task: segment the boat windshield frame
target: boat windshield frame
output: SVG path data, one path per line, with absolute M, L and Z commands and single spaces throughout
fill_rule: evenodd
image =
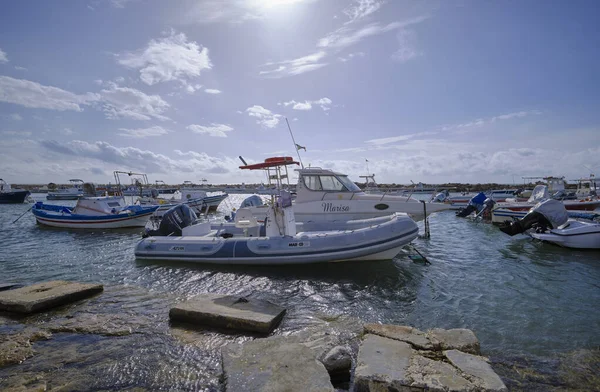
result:
M 349 192 L 353 193 L 357 192 L 361 192 L 361 189 L 345 175 L 341 175 L 330 173 L 306 173 L 301 176 L 301 178 L 304 186 L 307 190 L 315 192 Z M 323 185 L 322 177 L 330 177 L 336 180 L 343 187 L 340 189 L 327 189 L 327 187 Z M 307 177 L 314 177 L 318 180 L 318 189 L 311 185 L 317 184 L 317 183 L 311 184 L 307 183 Z

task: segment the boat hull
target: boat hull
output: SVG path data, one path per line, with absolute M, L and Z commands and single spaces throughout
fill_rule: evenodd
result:
M 503 205 L 497 204 L 496 206 L 492 211 L 492 223 L 501 223 L 515 219 L 521 219 L 536 205 L 532 203 L 521 203 L 519 204 L 513 204 Z M 579 201 L 575 200 L 572 201 L 568 200 L 566 201 L 562 201 L 567 211 L 593 211 L 600 207 L 600 200 L 583 200 Z
M 29 191 L 25 190 L 21 191 L 17 191 L 5 192 L 0 193 L 0 204 L 19 204 L 24 203 L 25 200 L 30 193 Z
M 32 210 L 38 224 L 53 227 L 75 229 L 113 229 L 135 227 L 144 227 L 155 210 L 155 208 L 149 208 L 142 211 L 131 214 L 127 213 L 101 216 L 89 216 L 77 214 L 60 213 L 53 211 L 48 211 L 37 209 Z
M 418 228 L 413 220 L 404 215 L 391 217 L 388 222 L 374 226 L 350 231 L 308 232 L 298 234 L 292 237 L 242 237 L 224 238 L 212 236 L 153 237 L 145 238 L 136 246 L 135 253 L 137 259 L 184 261 L 217 264 L 258 265 L 284 265 L 349 261 L 360 260 L 388 260 L 397 255 L 401 248 L 416 238 L 418 234 Z
M 548 242 L 568 248 L 583 249 L 600 249 L 600 224 L 576 221 L 570 220 L 568 228 L 562 229 L 555 229 L 545 233 L 530 233 L 531 237 L 539 240 Z

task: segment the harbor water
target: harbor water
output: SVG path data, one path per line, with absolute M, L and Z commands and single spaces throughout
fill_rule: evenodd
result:
M 59 279 L 105 284 L 104 294 L 66 308 L 22 319 L 0 316 L 0 334 L 18 332 L 37 323 L 51 323 L 57 312 L 80 312 L 121 317 L 138 326 L 134 333 L 111 336 L 57 332 L 52 339 L 33 344 L 37 354 L 20 364 L 0 368 L 0 386 L 8 387 L 40 373 L 54 386 L 68 385 L 67 390 L 101 390 L 139 387 L 154 390 L 218 390 L 220 386 L 219 346 L 234 341 L 242 341 L 251 337 L 210 332 L 191 332 L 168 323 L 168 309 L 175 303 L 205 292 L 251 296 L 272 301 L 289 309 L 276 334 L 286 334 L 327 320 L 342 319 L 409 325 L 424 330 L 432 328 L 467 328 L 473 330 L 481 342 L 481 352 L 496 364 L 506 361 L 525 361 L 543 373 L 562 355 L 583 350 L 597 350 L 600 344 L 600 252 L 572 250 L 533 241 L 525 236 L 509 237 L 491 225 L 458 218 L 450 210 L 430 216 L 431 238 L 416 238 L 413 244 L 431 263 L 427 264 L 409 257 L 416 252 L 408 247 L 392 261 L 364 262 L 276 267 L 243 267 L 174 263 L 142 263 L 135 260 L 133 250 L 140 237 L 141 229 L 75 231 L 47 228 L 36 224 L 30 211 L 13 224 L 31 205 L 0 205 L 0 244 L 0 282 L 27 284 Z M 245 195 L 232 195 L 220 207 L 214 219 L 220 219 L 241 202 Z M 35 194 L 35 200 L 44 200 L 44 195 Z

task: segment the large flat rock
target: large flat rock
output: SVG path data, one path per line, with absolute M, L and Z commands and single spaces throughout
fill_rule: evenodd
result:
M 269 333 L 276 328 L 285 313 L 285 309 L 266 301 L 226 295 L 210 294 L 203 294 L 188 301 L 179 304 L 170 309 L 169 315 L 171 320 L 202 324 L 211 327 L 263 333 Z
M 407 378 L 411 381 L 411 387 L 433 392 L 469 392 L 479 390 L 471 383 L 461 375 L 458 369 L 447 363 L 426 358 L 419 355 L 413 355 L 409 369 Z
M 93 295 L 103 291 L 103 286 L 100 284 L 86 284 L 64 281 L 51 281 L 6 291 L 0 292 L 0 310 L 22 313 L 30 313 L 39 312 L 47 309 L 76 301 Z
M 456 350 L 450 350 L 448 351 L 444 351 L 444 354 L 453 366 L 461 370 L 471 382 L 477 386 L 479 390 L 483 390 L 492 392 L 503 392 L 508 390 L 500 378 L 493 370 L 489 364 L 482 357 L 466 353 Z
M 285 342 L 281 339 L 258 339 L 244 344 L 231 344 L 222 348 L 222 361 L 226 387 L 226 391 L 233 392 L 261 391 L 265 392 L 286 391 L 328 392 L 334 392 L 329 375 L 323 364 L 316 360 L 314 351 L 302 344 Z
M 448 330 L 437 328 L 430 330 L 428 334 L 430 339 L 437 349 L 442 350 L 458 350 L 469 353 L 476 354 L 480 354 L 480 344 L 474 333 L 468 329 L 450 329 Z
M 404 390 L 402 386 L 409 386 L 411 381 L 407 379 L 408 371 L 413 353 L 413 349 L 408 343 L 390 339 L 370 334 L 366 334 L 360 347 L 354 377 L 354 392 L 379 391 L 396 391 Z
M 372 334 L 409 343 L 415 348 L 425 350 L 432 350 L 434 347 L 432 343 L 425 333 L 415 328 L 408 326 L 404 326 L 384 324 L 365 324 L 364 329 L 365 333 Z

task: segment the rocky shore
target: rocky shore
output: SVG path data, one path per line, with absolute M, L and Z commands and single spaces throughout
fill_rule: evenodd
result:
M 434 329 L 423 331 L 407 326 L 363 323 L 359 320 L 339 315 L 334 317 L 317 315 L 305 327 L 293 330 L 283 330 L 276 325 L 287 317 L 277 305 L 250 298 L 210 295 L 187 299 L 168 297 L 157 298 L 156 312 L 142 314 L 135 309 L 122 308 L 113 297 L 117 291 L 148 300 L 161 295 L 130 287 L 112 287 L 86 300 L 78 296 L 74 302 L 26 315 L 10 312 L 0 313 L 0 389 L 4 391 L 165 390 L 254 391 L 300 390 L 305 391 L 431 391 L 578 390 L 582 391 L 599 390 L 599 350 L 580 350 L 540 366 L 532 362 L 488 359 L 483 356 L 477 336 L 468 329 Z M 194 316 L 187 320 L 172 309 L 183 309 Z M 259 322 L 274 332 L 258 331 L 251 326 Z M 228 318 L 243 319 L 249 320 L 243 324 L 227 323 Z M 264 310 L 268 319 L 257 316 Z M 198 319 L 198 313 L 204 314 L 207 318 Z

